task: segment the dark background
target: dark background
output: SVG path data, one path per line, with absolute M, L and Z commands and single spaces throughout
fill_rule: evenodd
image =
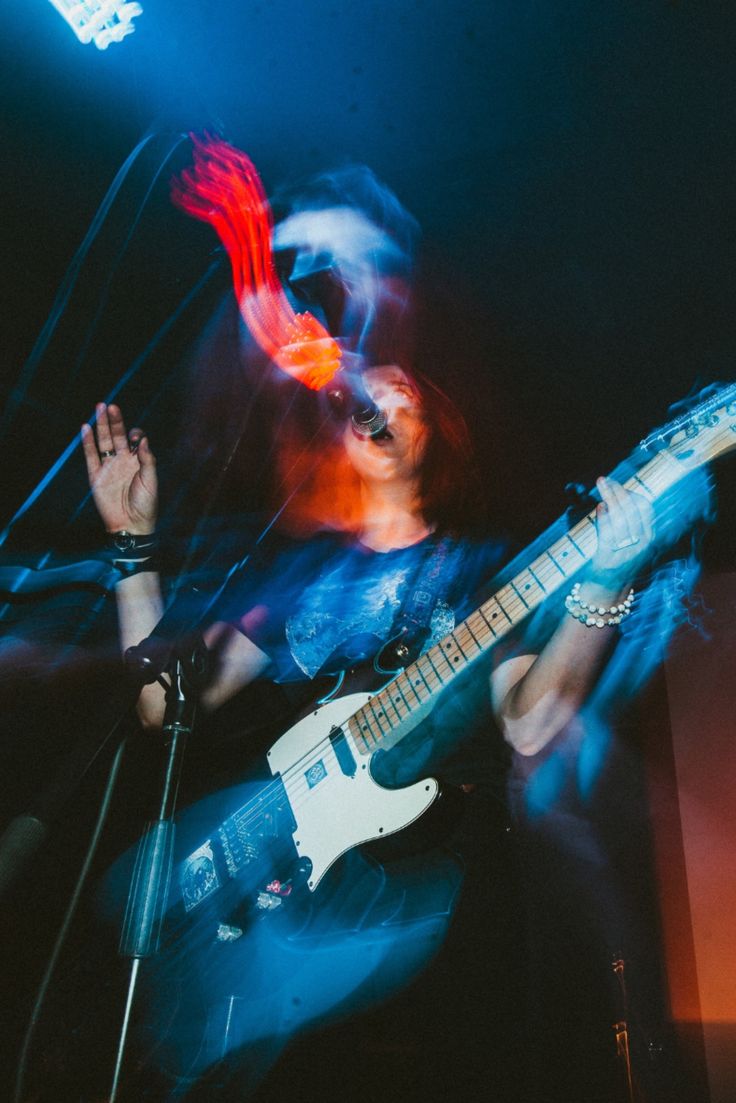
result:
M 498 527 L 519 541 L 533 536 L 564 508 L 563 485 L 608 471 L 643 435 L 666 419 L 668 405 L 706 382 L 733 379 L 735 259 L 732 205 L 736 138 L 733 69 L 736 15 L 730 2 L 483 2 L 383 0 L 363 3 L 146 0 L 134 35 L 103 53 L 80 45 L 45 0 L 4 8 L 2 44 L 4 339 L 1 373 L 2 523 L 10 518 L 72 439 L 79 424 L 140 358 L 140 366 L 119 397 L 131 420 L 143 420 L 165 468 L 189 429 L 180 419 L 188 403 L 186 364 L 228 297 L 229 269 L 221 262 L 202 288 L 189 297 L 218 255 L 213 234 L 169 206 L 168 178 L 189 159 L 179 133 L 213 127 L 252 156 L 269 191 L 309 173 L 355 161 L 368 164 L 419 220 L 423 233 L 424 344 L 436 378 L 456 396 L 472 427 Z M 86 490 L 82 460 L 76 453 L 4 543 L 6 563 L 61 545 L 79 549 L 99 537 L 90 511 L 69 527 Z M 83 710 L 89 683 L 61 681 L 36 706 L 14 803 L 20 808 L 75 723 L 92 730 L 100 723 Z M 154 135 L 136 160 L 85 261 L 71 296 L 41 357 L 32 355 L 62 280 L 118 168 L 150 129 Z M 719 468 L 720 515 L 707 551 L 714 566 L 733 565 L 734 463 Z M 640 777 L 624 768 L 624 789 L 645 845 Z M 19 722 L 10 708 L 5 723 L 17 741 Z M 476 989 L 471 1001 L 479 1017 L 487 1003 Z M 653 906 L 646 885 L 639 890 L 647 916 Z M 47 943 L 38 914 L 31 933 Z M 656 938 L 656 917 L 644 940 Z
M 205 273 L 215 244 L 212 232 L 169 207 L 168 178 L 189 156 L 182 145 L 164 165 L 117 266 L 137 211 L 177 132 L 213 127 L 251 154 L 269 190 L 308 173 L 355 161 L 367 163 L 396 193 L 422 226 L 434 359 L 473 423 L 497 511 L 510 528 L 530 533 L 559 511 L 563 483 L 607 470 L 698 382 L 732 378 L 734 262 L 732 205 L 735 132 L 732 70 L 736 17 L 729 3 L 470 3 L 418 2 L 224 4 L 149 2 L 133 36 L 103 52 L 80 46 L 58 15 L 39 0 L 5 14 L 3 44 L 5 335 L 2 369 L 3 397 L 20 403 L 6 433 L 7 516 L 24 500 L 100 397 L 104 397 Z M 79 281 L 41 362 L 26 373 L 22 397 L 12 392 L 50 309 L 61 278 L 118 168 L 150 126 L 157 132 L 136 162 L 83 266 Z M 132 416 L 139 417 L 168 373 L 194 343 L 229 278 L 223 266 L 120 397 Z M 146 420 L 155 443 L 169 443 L 164 427 L 175 401 Z M 78 486 L 63 486 L 73 501 L 83 488 L 81 463 L 70 461 Z

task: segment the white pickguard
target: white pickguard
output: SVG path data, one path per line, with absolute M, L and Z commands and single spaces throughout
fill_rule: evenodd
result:
M 313 863 L 308 885 L 313 892 L 330 866 L 344 853 L 355 846 L 402 830 L 425 812 L 438 796 L 439 786 L 435 779 L 427 778 L 401 789 L 389 790 L 375 783 L 370 771 L 370 758 L 358 752 L 347 728 L 342 729 L 356 765 L 354 777 L 347 776 L 342 769 L 329 738 L 332 729 L 340 726 L 370 699 L 371 693 L 359 693 L 329 702 L 297 723 L 276 742 L 268 753 L 268 764 L 273 774 L 280 774 L 298 827 L 293 835 L 297 853 Z

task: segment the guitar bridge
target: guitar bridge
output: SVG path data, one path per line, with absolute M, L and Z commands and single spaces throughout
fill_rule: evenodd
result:
M 260 850 L 255 844 L 252 837 L 241 823 L 233 815 L 219 829 L 218 834 L 229 876 L 234 877 L 243 869 L 259 858 Z

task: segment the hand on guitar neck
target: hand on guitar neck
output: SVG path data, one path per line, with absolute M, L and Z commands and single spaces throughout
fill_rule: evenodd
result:
M 653 506 L 644 496 L 626 489 L 613 479 L 601 477 L 596 481 L 601 500 L 595 511 L 597 543 L 587 572 L 575 592 L 577 605 L 565 612 L 557 629 L 539 654 L 521 655 L 503 662 L 492 675 L 491 686 L 497 713 L 506 739 L 515 750 L 524 755 L 537 754 L 568 726 L 584 703 L 594 684 L 617 629 L 615 610 L 624 608 L 634 578 L 651 552 L 654 538 Z M 606 617 L 598 616 L 601 627 L 586 622 L 587 616 L 576 616 L 576 609 L 606 612 Z
M 616 599 L 626 596 L 636 575 L 651 552 L 654 536 L 654 519 L 652 505 L 643 495 L 625 489 L 621 484 L 610 478 L 600 477 L 596 484 L 602 500 L 596 509 L 597 545 L 586 580 L 581 585 L 581 592 L 588 595 L 591 602 L 609 606 L 617 603 Z

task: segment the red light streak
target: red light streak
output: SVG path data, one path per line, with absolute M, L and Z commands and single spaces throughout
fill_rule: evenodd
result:
M 211 225 L 223 243 L 231 263 L 235 293 L 243 319 L 258 344 L 279 368 L 311 389 L 318 390 L 331 380 L 340 367 L 340 348 L 322 324 L 310 312 L 296 313 L 291 307 L 276 272 L 272 252 L 272 216 L 264 188 L 255 167 L 246 154 L 220 139 L 206 135 L 203 139 L 192 135 L 193 166 L 171 182 L 172 201 L 187 214 Z

